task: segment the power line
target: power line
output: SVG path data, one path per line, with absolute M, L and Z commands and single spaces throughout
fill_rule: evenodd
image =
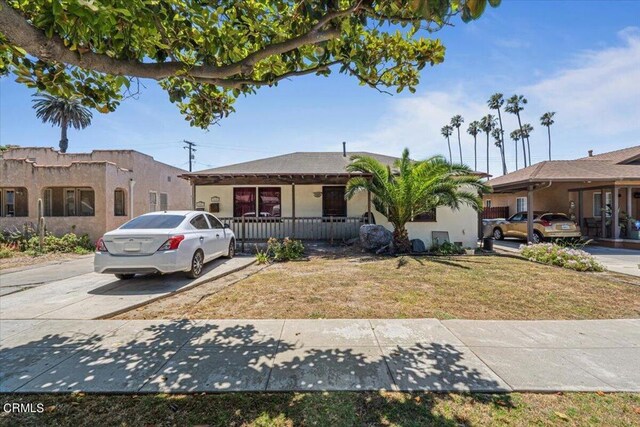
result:
M 194 147 L 197 145 L 193 142 L 187 141 L 188 140 L 184 140 L 182 141 L 186 144 L 183 148 L 188 150 L 189 154 L 189 172 L 192 172 L 192 163 L 195 158 L 194 152 L 197 151 Z

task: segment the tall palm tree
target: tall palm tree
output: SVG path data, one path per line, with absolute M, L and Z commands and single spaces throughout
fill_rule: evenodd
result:
M 452 153 L 450 143 L 450 136 L 452 135 L 453 129 L 450 125 L 446 125 L 441 128 L 441 134 L 447 139 L 449 155 L 449 160 L 451 164 L 452 162 Z
M 548 158 L 550 161 L 552 157 L 551 154 L 551 139 L 550 128 L 554 123 L 553 117 L 554 117 L 556 113 L 554 112 L 545 112 L 540 118 L 540 124 L 543 126 L 547 127 L 548 133 Z
M 528 153 L 529 167 L 532 163 L 532 159 L 530 149 L 530 141 L 529 143 L 530 136 L 534 129 L 532 125 L 528 123 L 524 123 L 522 126 L 522 135 L 525 140 L 526 140 Z
M 393 226 L 393 246 L 395 251 L 402 253 L 410 251 L 411 245 L 405 224 L 417 216 L 426 213 L 442 206 L 458 209 L 463 205 L 468 205 L 479 211 L 482 207 L 482 198 L 478 195 L 490 191 L 483 183 L 481 178 L 465 165 L 448 163 L 443 156 L 436 156 L 420 161 L 412 161 L 409 156 L 409 151 L 405 148 L 400 159 L 397 159 L 392 168 L 371 157 L 363 155 L 352 156 L 346 171 L 370 174 L 372 178 L 354 177 L 347 182 L 345 197 L 350 200 L 359 191 L 369 191 L 373 196 L 372 201 L 376 210 L 384 215 Z
M 469 125 L 467 131 L 467 133 L 473 136 L 474 140 L 474 170 L 477 170 L 477 136 L 481 131 L 480 127 L 480 123 L 477 121 L 472 121 Z
M 519 128 L 522 132 L 522 125 L 520 113 L 524 108 L 524 105 L 527 104 L 527 99 L 522 95 L 514 95 L 507 100 L 507 106 L 505 107 L 505 111 L 511 114 L 515 114 L 518 119 Z M 527 167 L 527 152 L 525 146 L 525 141 L 524 136 L 521 131 L 520 137 L 521 136 L 523 151 L 524 163 L 524 167 Z
M 516 129 L 510 133 L 510 138 L 514 141 L 515 153 L 515 169 L 517 170 L 519 169 L 518 164 L 518 142 L 520 141 L 521 137 L 520 133 L 521 133 L 520 129 Z
M 462 156 L 461 140 L 460 135 L 460 127 L 464 122 L 464 118 L 460 115 L 454 115 L 451 120 L 450 125 L 452 127 L 457 129 L 457 133 L 459 148 L 460 161 L 461 165 L 463 163 Z
M 488 114 L 480 120 L 480 128 L 484 133 L 485 131 L 487 144 L 486 145 L 486 160 L 487 164 L 486 173 L 489 174 L 489 139 L 491 132 L 496 126 L 496 118 L 492 114 Z
M 491 134 L 494 139 L 494 145 L 499 148 L 500 152 L 503 172 L 503 176 L 507 173 L 506 160 L 503 147 L 502 147 L 504 139 L 503 133 L 500 128 L 497 127 L 492 130 Z
M 503 174 L 507 173 L 506 163 L 505 158 L 506 158 L 505 151 L 504 136 L 504 132 L 503 125 L 501 117 L 501 108 L 504 103 L 503 93 L 494 93 L 487 102 L 490 109 L 497 110 L 500 130 L 501 140 L 500 149 L 501 153 L 501 157 L 503 160 Z
M 59 126 L 61 129 L 61 138 L 59 143 L 60 153 L 66 153 L 68 146 L 67 129 L 70 126 L 76 129 L 83 129 L 87 127 L 91 124 L 92 114 L 90 110 L 82 105 L 78 99 L 73 99 L 60 97 L 56 97 L 46 94 L 40 94 L 37 98 L 33 100 L 37 118 L 40 118 L 45 123 L 49 122 L 54 126 Z

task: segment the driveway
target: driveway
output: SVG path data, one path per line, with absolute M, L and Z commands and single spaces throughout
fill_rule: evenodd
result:
M 256 260 L 252 257 L 239 256 L 232 259 L 219 259 L 207 264 L 201 277 L 194 280 L 185 278 L 182 273 L 143 276 L 124 281 L 116 279 L 113 275 L 92 273 L 92 263 L 87 267 L 87 260 L 72 261 L 68 268 L 66 264 L 27 270 L 20 273 L 3 274 L 1 282 L 6 289 L 16 289 L 22 287 L 23 291 L 6 294 L 0 298 L 0 319 L 95 319 L 126 310 L 221 277 L 246 267 Z M 28 280 L 29 274 L 33 274 L 33 280 Z
M 631 249 L 613 248 L 598 246 L 593 246 L 589 245 L 582 248 L 587 252 L 591 254 L 610 271 L 636 276 L 640 278 L 640 251 Z M 499 241 L 494 241 L 494 248 L 510 252 L 517 252 L 520 245 L 525 243 L 524 241 L 507 238 L 505 240 Z
M 561 391 L 640 391 L 640 320 L 534 321 L 492 321 L 417 319 L 382 319 L 230 320 L 96 320 L 0 321 L 0 392 L 48 393 L 77 391 L 103 393 L 173 393 L 246 391 L 405 390 L 497 392 L 520 391 L 556 392 Z
M 44 264 L 4 270 L 0 272 L 0 296 L 1 296 L 57 281 L 93 272 L 93 255 L 86 255 L 73 260 L 52 262 Z

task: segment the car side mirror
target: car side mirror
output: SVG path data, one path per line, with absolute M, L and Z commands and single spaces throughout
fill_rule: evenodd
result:
M 231 228 L 230 227 L 228 223 L 224 223 L 223 226 L 223 228 L 227 229 Z

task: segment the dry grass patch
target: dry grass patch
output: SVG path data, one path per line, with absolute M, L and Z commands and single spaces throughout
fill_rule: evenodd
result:
M 162 307 L 150 305 L 120 316 L 125 318 L 399 318 L 528 319 L 591 319 L 640 317 L 640 286 L 632 286 L 639 281 L 633 277 L 610 273 L 583 273 L 547 266 L 509 257 L 490 256 L 377 258 L 348 255 L 342 257 L 312 256 L 309 261 L 274 264 L 215 293 L 207 294 L 206 284 L 199 288 L 200 297 L 189 299 L 189 292 L 165 300 Z
M 15 252 L 13 256 L 9 258 L 4 258 L 0 259 L 0 270 L 5 270 L 19 267 L 34 266 L 51 263 L 62 262 L 77 259 L 86 255 L 82 255 L 71 253 L 48 253 L 34 256 L 19 252 Z

